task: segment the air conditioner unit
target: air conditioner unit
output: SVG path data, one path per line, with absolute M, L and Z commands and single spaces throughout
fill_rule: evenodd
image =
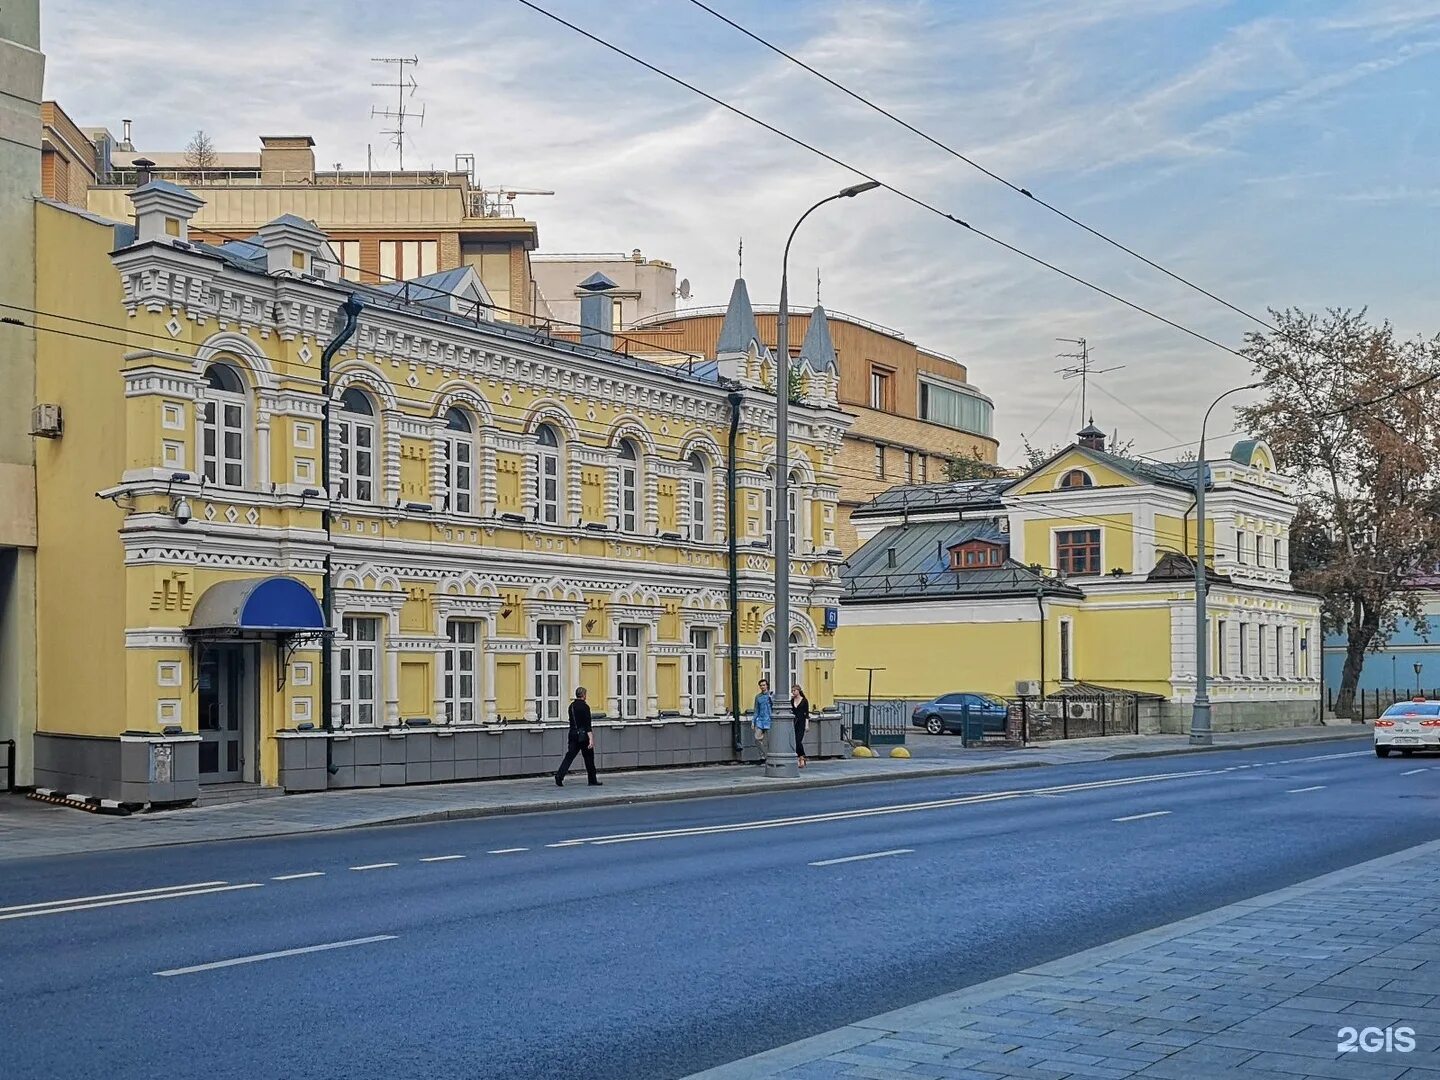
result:
M 1078 720 L 1093 720 L 1096 716 L 1096 705 L 1092 702 L 1071 702 L 1067 704 L 1066 715 L 1069 719 Z
M 1049 717 L 1055 719 L 1063 719 L 1065 712 L 1065 705 L 1064 701 L 1052 699 L 1045 702 L 1044 705 L 1045 714 Z
M 30 435 L 48 438 L 57 438 L 61 436 L 63 430 L 61 409 L 58 404 L 41 403 L 32 407 Z
M 1022 698 L 1040 697 L 1040 682 L 1032 680 L 1020 680 L 1015 683 L 1016 695 Z

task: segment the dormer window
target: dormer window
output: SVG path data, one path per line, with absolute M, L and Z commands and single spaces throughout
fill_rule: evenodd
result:
M 1058 487 L 1063 489 L 1093 487 L 1094 481 L 1090 474 L 1081 469 L 1073 469 L 1066 472 L 1061 478 Z
M 1005 547 L 1002 543 L 986 540 L 974 540 L 954 545 L 948 549 L 950 560 L 949 568 L 953 571 L 964 571 L 998 567 L 1004 564 L 1006 554 Z

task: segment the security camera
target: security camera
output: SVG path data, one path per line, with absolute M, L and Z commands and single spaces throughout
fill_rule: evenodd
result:
M 182 496 L 176 500 L 172 508 L 174 517 L 176 522 L 181 525 L 185 525 L 191 520 L 193 515 L 191 506 L 187 498 Z

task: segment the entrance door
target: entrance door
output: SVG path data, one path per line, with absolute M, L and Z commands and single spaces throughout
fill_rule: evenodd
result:
M 257 699 L 253 684 L 259 670 L 252 645 L 215 645 L 206 649 L 201 660 L 199 676 L 199 727 L 201 738 L 199 750 L 200 783 L 236 782 L 254 778 L 253 748 L 255 744 Z

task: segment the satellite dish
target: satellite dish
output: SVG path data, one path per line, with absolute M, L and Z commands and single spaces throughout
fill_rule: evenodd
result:
M 678 296 L 683 300 L 688 300 L 691 296 L 691 285 L 688 278 L 683 278 L 680 282 L 676 291 Z

